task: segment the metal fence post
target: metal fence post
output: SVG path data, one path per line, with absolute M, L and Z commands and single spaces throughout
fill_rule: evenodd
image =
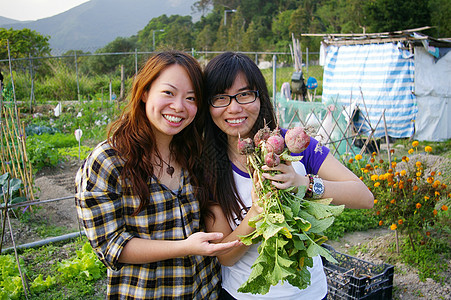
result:
M 77 95 L 78 101 L 80 101 L 80 97 L 79 84 L 78 67 L 77 57 L 77 53 L 78 52 L 74 51 L 75 62 L 76 74 L 77 91 Z
M 277 92 L 276 83 L 276 76 L 277 78 L 276 72 L 276 68 L 277 56 L 275 55 L 273 55 L 273 103 L 275 110 L 277 106 L 276 103 L 276 90 Z

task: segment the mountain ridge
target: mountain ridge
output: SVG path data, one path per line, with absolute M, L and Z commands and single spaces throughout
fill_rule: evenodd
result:
M 28 28 L 36 31 L 45 36 L 50 36 L 49 42 L 53 52 L 64 52 L 70 50 L 82 50 L 86 52 L 94 52 L 95 50 L 104 46 L 118 37 L 128 37 L 137 34 L 139 30 L 143 29 L 151 19 L 164 14 L 169 15 L 190 15 L 194 18 L 198 17 L 192 14 L 191 8 L 196 0 L 171 0 L 167 1 L 151 0 L 90 0 L 69 10 L 51 17 L 41 19 L 34 21 L 17 21 L 17 23 L 7 24 L 3 23 L 3 20 L 13 20 L 4 17 L 0 17 L 0 27 L 18 29 Z

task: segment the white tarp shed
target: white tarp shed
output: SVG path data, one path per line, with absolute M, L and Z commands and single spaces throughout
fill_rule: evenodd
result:
M 371 36 L 345 37 L 326 37 L 322 44 L 320 63 L 324 66 L 323 87 L 323 102 L 334 100 L 340 105 L 351 107 L 358 105 L 360 112 L 360 117 L 356 122 L 357 128 L 361 124 L 363 133 L 370 135 L 370 128 L 374 137 L 383 137 L 386 131 L 390 137 L 399 138 L 413 137 L 419 140 L 439 141 L 451 138 L 451 108 L 449 103 L 451 92 L 451 43 L 447 41 L 441 41 L 413 32 L 402 32 L 396 36 L 392 33 L 375 34 Z M 369 120 L 372 128 L 365 124 L 365 120 Z M 381 117 L 384 113 L 385 123 Z
M 418 107 L 418 111 L 415 122 L 415 138 L 419 140 L 434 141 L 441 141 L 451 138 L 451 52 L 451 48 L 441 48 L 437 58 L 430 53 L 423 47 L 419 46 L 415 48 L 415 91 Z

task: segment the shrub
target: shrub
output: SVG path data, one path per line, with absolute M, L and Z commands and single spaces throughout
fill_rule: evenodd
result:
M 434 225 L 439 210 L 447 210 L 450 199 L 449 187 L 443 181 L 442 171 L 445 166 L 440 157 L 431 156 L 432 147 L 426 146 L 423 153 L 419 153 L 417 140 L 408 152 L 408 156 L 403 156 L 400 161 L 395 156 L 391 162 L 387 162 L 381 159 L 377 160 L 376 153 L 373 153 L 367 164 L 362 162 L 363 157 L 359 155 L 349 161 L 353 168 L 358 170 L 360 177 L 367 185 L 375 196 L 375 214 L 379 217 L 379 226 L 388 226 L 392 230 L 397 230 L 408 235 L 414 248 L 414 240 L 423 239 L 428 236 L 427 228 Z M 396 151 L 392 150 L 390 154 L 394 155 Z

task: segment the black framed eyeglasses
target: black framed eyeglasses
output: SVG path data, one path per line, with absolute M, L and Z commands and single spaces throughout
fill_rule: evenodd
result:
M 225 107 L 229 106 L 232 100 L 233 99 L 234 99 L 240 104 L 248 104 L 254 102 L 259 96 L 259 92 L 257 91 L 243 91 L 245 92 L 241 92 L 234 95 L 217 95 L 213 97 L 210 101 L 210 105 L 213 107 L 218 108 Z

